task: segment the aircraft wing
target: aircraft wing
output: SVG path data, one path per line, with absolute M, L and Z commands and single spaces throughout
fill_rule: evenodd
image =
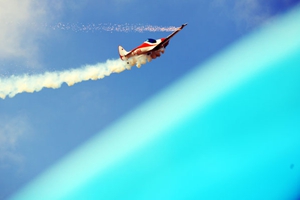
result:
M 184 28 L 187 24 L 188 23 L 184 24 L 171 34 L 163 41 L 152 49 L 151 51 L 155 51 L 161 48 L 166 46 L 171 38 Z

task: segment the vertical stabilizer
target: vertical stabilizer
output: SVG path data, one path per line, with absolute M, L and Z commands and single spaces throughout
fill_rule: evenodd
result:
M 122 60 L 127 60 L 126 55 L 129 53 L 121 46 L 118 47 L 119 53 L 119 55 Z

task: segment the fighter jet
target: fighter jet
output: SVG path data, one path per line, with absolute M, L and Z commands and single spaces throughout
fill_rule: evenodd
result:
M 184 24 L 171 34 L 168 37 L 155 40 L 150 38 L 145 41 L 144 43 L 128 52 L 121 46 L 118 47 L 120 58 L 123 60 L 127 60 L 133 56 L 144 55 L 142 54 L 150 56 L 151 59 L 154 59 L 160 56 L 162 52 L 163 54 L 164 52 L 166 47 L 169 43 L 170 39 L 180 31 L 187 25 L 187 24 L 188 23 Z

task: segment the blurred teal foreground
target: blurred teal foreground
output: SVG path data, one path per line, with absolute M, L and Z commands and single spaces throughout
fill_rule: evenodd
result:
M 169 87 L 79 147 L 12 196 L 11 199 L 148 199 L 246 199 L 283 200 L 300 198 L 300 24 L 300 9 L 298 8 L 266 25 L 209 60 Z

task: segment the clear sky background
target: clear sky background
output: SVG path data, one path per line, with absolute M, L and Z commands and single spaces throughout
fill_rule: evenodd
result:
M 206 61 L 247 35 L 265 25 L 272 24 L 274 18 L 285 14 L 297 4 L 297 0 L 274 0 L 266 2 L 255 0 L 174 1 L 174 0 L 144 2 L 133 0 L 116 0 L 106 1 L 86 0 L 69 2 L 64 0 L 57 3 L 46 1 L 24 0 L 20 3 L 16 0 L 0 0 L 0 80 L 13 76 L 42 74 L 46 72 L 61 71 L 77 68 L 90 64 L 104 63 L 108 59 L 118 59 L 118 45 L 122 45 L 125 49 L 129 50 L 139 45 L 147 38 L 164 38 L 172 32 L 142 32 L 131 31 L 127 32 L 98 30 L 97 28 L 82 29 L 78 27 L 88 26 L 94 24 L 99 28 L 128 24 L 136 26 L 150 25 L 164 27 L 174 26 L 178 27 L 185 22 L 189 24 L 172 39 L 163 56 L 139 68 L 134 67 L 119 74 L 114 74 L 99 80 L 82 82 L 70 87 L 64 84 L 58 89 L 43 89 L 39 92 L 18 94 L 12 98 L 0 99 L 0 199 L 4 199 L 18 191 L 67 155 L 94 136 L 114 123 L 192 71 L 198 65 Z M 70 30 L 63 29 L 63 25 L 77 27 Z M 158 105 L 156 109 L 161 109 L 165 104 Z

